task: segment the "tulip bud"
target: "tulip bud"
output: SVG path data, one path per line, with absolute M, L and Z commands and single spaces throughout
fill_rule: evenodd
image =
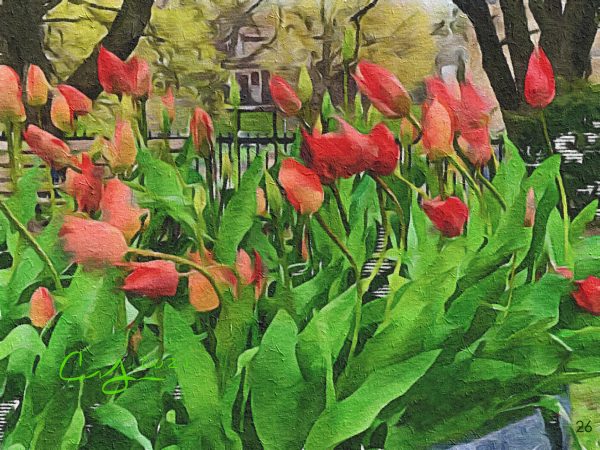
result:
M 453 143 L 453 132 L 451 124 L 451 118 L 446 108 L 438 101 L 435 98 L 433 101 L 424 103 L 422 107 L 423 111 L 422 118 L 423 135 L 422 139 L 423 149 L 429 160 L 435 160 L 454 154 Z
M 207 312 L 218 308 L 220 304 L 218 296 L 213 287 L 206 277 L 200 273 L 194 272 L 188 276 L 188 287 L 190 304 L 199 312 Z
M 531 54 L 525 80 L 525 84 L 524 93 L 527 103 L 534 108 L 542 109 L 549 105 L 553 100 L 555 96 L 555 81 L 553 69 L 550 61 L 541 47 L 537 47 Z
M 298 88 L 298 96 L 302 103 L 310 102 L 313 94 L 313 84 L 307 69 L 305 65 L 302 65 L 300 71 L 299 75 Z
M 146 98 L 152 93 L 152 77 L 149 65 L 145 60 L 134 56 L 126 63 L 130 78 L 132 81 L 132 88 L 130 94 L 135 98 Z
M 288 158 L 283 161 L 279 173 L 279 181 L 284 189 L 288 200 L 297 211 L 302 214 L 311 214 L 319 210 L 324 200 L 324 192 L 318 175 L 312 170 L 302 165 L 292 158 Z
M 74 131 L 73 117 L 66 99 L 63 95 L 56 91 L 53 95 L 51 106 L 51 120 L 54 126 L 63 132 L 72 134 Z
M 122 289 L 128 292 L 154 299 L 165 296 L 174 296 L 177 290 L 179 279 L 179 275 L 173 262 L 156 260 L 148 262 L 138 263 L 132 263 L 128 266 L 134 269 L 125 279 Z
M 128 251 L 128 247 L 123 235 L 120 230 L 107 223 L 73 216 L 66 216 L 58 236 L 62 238 L 64 250 L 71 255 L 72 262 L 85 265 L 92 268 L 118 264 L 123 258 Z
M 21 85 L 19 76 L 11 67 L 4 65 L 0 65 L 0 122 L 4 122 L 8 121 L 15 122 L 23 122 L 26 118 L 24 106 L 21 99 L 22 93 Z
M 247 252 L 243 249 L 239 249 L 237 253 L 235 267 L 236 265 L 236 270 L 240 276 L 242 284 L 246 285 L 250 284 L 253 280 L 254 272 L 252 262 L 250 257 Z
M 279 188 L 268 171 L 265 169 L 265 181 L 266 193 L 267 199 L 271 213 L 276 217 L 280 217 L 282 212 L 283 206 L 283 201 L 280 189 Z
M 485 166 L 491 158 L 493 150 L 491 146 L 488 127 L 486 126 L 475 129 L 470 129 L 462 133 L 458 139 L 458 143 L 467 159 L 476 167 L 480 168 Z
M 23 136 L 31 151 L 41 158 L 55 169 L 60 169 L 76 161 L 69 148 L 64 142 L 47 132 L 34 125 L 29 125 Z
M 321 107 L 321 115 L 326 124 L 329 124 L 329 119 L 333 118 L 336 114 L 335 106 L 333 104 L 330 94 L 328 90 L 326 90 L 323 96 Z
M 574 277 L 573 271 L 567 267 L 554 267 L 554 272 L 559 275 L 567 279 L 573 279 Z
M 44 287 L 39 287 L 32 295 L 30 302 L 30 310 L 29 315 L 32 325 L 39 328 L 43 328 L 52 318 L 57 313 L 54 305 L 54 301 L 48 289 Z
M 137 234 L 142 225 L 141 220 L 142 216 L 148 214 L 148 209 L 143 209 L 138 207 L 135 201 L 132 189 L 117 178 L 113 178 L 106 183 L 100 204 L 100 209 L 102 213 L 102 221 L 108 223 L 121 231 L 125 238 L 129 242 Z
M 584 280 L 574 282 L 578 285 L 578 290 L 572 293 L 572 295 L 578 305 L 594 315 L 600 315 L 600 278 L 593 276 L 589 276 Z
M 221 156 L 221 169 L 222 175 L 224 179 L 231 179 L 232 177 L 233 172 L 232 163 L 230 158 L 228 152 L 223 152 Z
M 190 121 L 190 132 L 192 136 L 192 141 L 195 149 L 204 157 L 208 156 L 213 139 L 214 129 L 212 120 L 209 114 L 200 107 L 196 107 Z
M 453 196 L 443 200 L 439 196 L 431 200 L 424 201 L 422 206 L 424 211 L 434 225 L 444 236 L 452 238 L 463 234 L 464 225 L 468 218 L 469 213 L 468 208 L 459 198 Z
M 92 100 L 80 91 L 72 86 L 62 84 L 57 86 L 58 91 L 65 97 L 69 106 L 71 113 L 79 116 L 87 114 L 91 112 L 93 107 Z
M 393 173 L 398 164 L 400 154 L 398 145 L 397 145 L 393 134 L 384 123 L 380 123 L 372 129 L 368 136 L 372 144 L 371 148 L 376 150 L 376 154 L 368 168 L 369 172 L 375 175 L 385 176 Z
M 137 80 L 132 78 L 132 71 L 127 64 L 114 54 L 101 46 L 99 51 L 97 63 L 98 71 L 98 78 L 101 85 L 105 92 L 119 95 L 132 93 Z
M 302 106 L 302 102 L 290 84 L 283 78 L 277 75 L 272 75 L 269 82 L 269 85 L 271 96 L 276 106 L 287 116 L 296 116 L 299 112 Z
M 356 46 L 356 37 L 357 31 L 355 26 L 347 26 L 344 31 L 344 37 L 342 47 L 342 58 L 344 62 L 351 62 L 354 57 L 355 50 Z
M 394 74 L 380 66 L 366 61 L 360 61 L 357 66 L 354 77 L 358 87 L 363 94 L 367 96 L 373 105 L 387 118 L 398 118 L 405 117 L 410 113 L 410 109 L 412 102 L 409 94 Z
M 88 154 L 82 154 L 81 173 L 78 173 L 69 168 L 66 173 L 65 190 L 68 194 L 75 198 L 77 202 L 78 210 L 90 213 L 98 211 L 103 192 L 103 168 L 99 166 L 94 165 Z
M 129 339 L 129 347 L 133 353 L 137 353 L 138 349 L 143 337 L 140 329 L 138 328 L 137 328 L 134 333 L 132 333 Z
M 168 120 L 169 124 L 173 122 L 175 118 L 175 98 L 172 87 L 170 85 L 166 91 L 165 95 L 161 97 L 162 104 Z
M 267 214 L 266 205 L 267 207 L 265 193 L 263 189 L 257 186 L 256 191 L 256 204 L 257 202 L 256 214 L 259 216 L 264 216 Z
M 118 120 L 115 129 L 114 137 L 108 146 L 104 147 L 104 156 L 108 163 L 114 173 L 122 173 L 128 170 L 135 164 L 137 153 L 136 140 L 130 122 Z
M 535 222 L 536 209 L 535 194 L 534 189 L 530 188 L 527 194 L 526 205 L 526 209 L 524 223 L 524 227 L 533 227 Z
M 48 94 L 50 86 L 43 71 L 37 65 L 31 64 L 28 69 L 27 78 L 27 85 L 26 89 L 27 97 L 27 103 L 33 107 L 40 107 L 46 104 L 48 99 Z

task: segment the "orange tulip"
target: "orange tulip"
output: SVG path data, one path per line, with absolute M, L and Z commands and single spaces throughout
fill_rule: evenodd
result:
M 126 291 L 153 299 L 165 296 L 175 296 L 177 289 L 179 280 L 179 276 L 174 262 L 157 260 L 155 261 L 136 263 L 130 263 L 129 267 L 134 269 L 125 279 L 122 289 Z
M 394 74 L 379 65 L 363 60 L 358 63 L 354 76 L 354 78 L 360 91 L 369 98 L 374 107 L 382 113 L 386 118 L 400 118 L 405 117 L 410 113 L 411 99 L 407 91 Z
M 269 85 L 271 96 L 276 106 L 287 116 L 296 116 L 302 107 L 302 103 L 295 91 L 285 79 L 277 75 L 272 75 L 269 81 Z
M 212 143 L 214 131 L 214 128 L 212 120 L 209 114 L 200 107 L 195 107 L 190 123 L 190 132 L 192 136 L 192 140 L 195 150 L 205 156 L 209 156 L 203 147 L 203 143 Z
M 422 111 L 423 120 L 422 118 L 423 133 L 422 142 L 425 153 L 430 160 L 435 160 L 454 154 L 453 143 L 453 139 L 452 120 L 448 111 L 438 100 L 423 102 Z
M 115 177 L 107 182 L 104 191 L 100 205 L 100 209 L 102 213 L 101 219 L 118 229 L 122 232 L 126 240 L 129 242 L 141 228 L 141 216 L 148 214 L 148 210 L 139 208 L 134 200 L 133 191 L 125 184 Z
M 70 164 L 75 164 L 77 161 L 66 144 L 58 138 L 34 125 L 29 125 L 27 129 L 23 134 L 25 140 L 33 153 L 34 153 L 55 169 L 60 169 Z
M 137 154 L 137 150 L 135 138 L 130 122 L 126 121 L 117 120 L 114 137 L 110 143 L 103 148 L 103 154 L 109 165 L 114 173 L 120 173 L 124 172 L 130 168 L 135 164 Z
M 0 65 L 0 121 L 22 122 L 26 119 L 25 110 L 22 100 L 22 90 L 19 76 L 11 67 L 4 65 Z
M 188 276 L 188 280 L 189 300 L 191 305 L 199 312 L 207 312 L 218 308 L 220 304 L 218 295 L 217 294 L 207 278 L 199 272 L 194 272 Z
M 552 64 L 541 47 L 536 47 L 530 57 L 525 79 L 525 84 L 524 93 L 527 103 L 534 108 L 542 109 L 548 106 L 553 100 L 555 96 L 555 79 Z
M 279 174 L 279 181 L 284 189 L 288 200 L 296 210 L 302 214 L 311 214 L 319 210 L 324 200 L 324 192 L 318 175 L 312 170 L 308 168 L 291 158 L 287 158 L 282 162 Z
M 128 251 L 128 247 L 123 235 L 120 230 L 107 223 L 74 216 L 66 216 L 58 236 L 62 238 L 64 250 L 70 254 L 73 262 L 93 268 L 119 264 Z
M 55 91 L 53 95 L 50 114 L 53 125 L 60 130 L 66 133 L 74 133 L 74 117 L 67 100 L 59 91 Z
M 30 308 L 29 315 L 32 325 L 39 328 L 43 328 L 56 314 L 56 310 L 54 305 L 54 301 L 51 294 L 47 288 L 43 287 L 39 287 L 32 295 L 30 302 Z
M 68 194 L 75 198 L 77 202 L 78 210 L 91 213 L 99 210 L 101 200 L 103 192 L 103 168 L 93 164 L 88 154 L 84 153 L 82 156 L 82 162 L 79 166 L 81 170 L 80 174 L 69 168 L 66 173 L 65 190 Z
M 33 107 L 40 107 L 46 104 L 48 99 L 48 94 L 50 86 L 44 73 L 39 66 L 33 64 L 28 67 L 26 92 L 27 94 L 27 103 Z

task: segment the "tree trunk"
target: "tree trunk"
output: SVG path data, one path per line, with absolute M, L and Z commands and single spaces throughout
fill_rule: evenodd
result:
M 122 59 L 128 58 L 134 50 L 150 20 L 152 7 L 154 0 L 125 0 L 108 33 L 101 42 L 102 45 Z M 97 59 L 99 48 L 96 48 L 92 53 L 68 79 L 67 83 L 77 88 L 91 98 L 95 98 L 103 91 L 98 79 Z
M 562 66 L 559 73 L 567 78 L 572 79 L 587 77 L 591 74 L 591 58 L 590 54 L 597 30 L 597 24 L 596 17 L 600 2 L 596 0 L 569 0 L 564 9 L 562 29 L 565 30 L 565 37 L 560 59 Z
M 487 74 L 498 101 L 502 109 L 509 110 L 514 110 L 518 109 L 520 103 L 516 85 L 511 73 L 510 68 L 504 56 L 501 44 L 497 35 L 496 30 L 487 3 L 482 0 L 454 0 L 454 3 L 468 16 L 474 27 L 482 55 L 483 67 Z
M 519 97 L 519 102 L 523 102 L 524 85 L 529 59 L 533 49 L 533 45 L 530 38 L 529 28 L 524 5 L 522 0 L 499 0 L 503 14 L 505 34 L 505 41 L 509 48 L 516 86 Z

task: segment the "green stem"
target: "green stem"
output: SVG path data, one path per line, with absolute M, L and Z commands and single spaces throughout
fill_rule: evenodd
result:
M 208 280 L 212 287 L 214 289 L 221 304 L 223 303 L 223 297 L 213 276 L 202 266 L 188 259 L 178 256 L 144 249 L 134 248 L 129 248 L 128 253 L 146 257 L 170 261 L 183 265 L 188 265 L 201 274 Z
M 384 315 L 384 319 L 382 324 L 382 328 L 387 326 L 391 320 L 391 309 L 392 303 L 394 296 L 391 292 L 387 297 Z M 394 270 L 394 274 L 397 278 L 400 272 L 401 266 L 401 260 L 399 259 L 396 264 Z
M 349 355 L 349 359 L 353 358 L 358 342 L 362 311 L 362 296 L 363 296 L 360 271 L 352 255 L 346 246 L 325 222 L 319 212 L 315 212 L 314 216 L 321 227 L 333 242 L 335 243 L 345 256 L 355 272 L 357 295 L 355 310 L 355 322 Z
M 561 199 L 561 203 L 563 212 L 563 225 L 564 243 L 565 261 L 568 262 L 570 258 L 569 245 L 569 237 L 570 219 L 568 211 L 568 202 L 563 180 L 560 170 L 557 179 Z M 540 118 L 545 139 L 550 155 L 554 154 L 554 150 L 552 144 L 549 134 L 546 120 L 544 110 L 540 110 Z
M 339 211 L 344 228 L 347 236 L 350 234 L 351 229 L 347 214 L 344 207 L 339 190 L 335 182 L 329 184 L 332 191 Z
M 446 185 L 444 169 L 442 160 L 438 160 L 434 162 L 434 163 L 438 181 L 439 194 L 441 199 L 444 200 L 446 199 Z
M 289 264 L 286 251 L 285 250 L 285 242 L 283 232 L 279 223 L 279 222 L 275 216 L 273 220 L 276 233 L 275 233 L 278 241 L 278 245 L 280 248 L 280 253 L 279 257 L 281 266 L 283 271 L 283 277 L 284 285 L 290 290 L 292 286 L 289 271 Z
M 458 160 L 456 155 L 449 155 L 449 160 L 467 181 L 472 188 L 475 192 L 480 201 L 483 202 L 483 197 L 481 191 L 473 178 L 466 168 L 465 169 L 459 160 Z
M 512 256 L 512 260 L 511 271 L 509 281 L 509 291 L 507 303 L 506 308 L 504 312 L 503 318 L 505 319 L 508 315 L 512 300 L 514 288 L 514 283 L 516 272 L 516 267 L 517 269 L 516 262 L 517 254 L 515 251 Z
M 485 187 L 489 190 L 499 203 L 502 209 L 504 210 L 508 209 L 505 201 L 494 185 L 483 175 L 479 168 L 476 173 L 477 178 L 482 182 Z
M 411 182 L 407 179 L 401 174 L 396 171 L 395 170 L 394 175 L 398 180 L 399 180 L 405 184 L 414 191 L 418 194 L 422 196 L 425 200 L 429 200 L 430 196 L 422 189 L 418 187 Z
M 13 137 L 13 124 L 10 120 L 5 123 L 5 130 L 7 142 L 7 151 L 9 158 L 9 166 L 11 181 L 13 185 L 13 190 L 16 189 L 16 184 L 18 180 L 19 174 L 19 167 L 17 151 Z
M 393 204 L 399 219 L 401 227 L 400 243 L 403 248 L 406 248 L 407 244 L 407 228 L 403 209 L 398 199 L 392 190 L 382 178 L 375 176 L 374 178 L 376 182 L 385 193 L 389 197 Z
M 232 179 L 235 191 L 237 191 L 239 186 L 240 178 L 240 157 L 239 136 L 238 138 L 239 130 L 239 124 L 240 122 L 239 111 L 237 107 L 234 110 L 234 123 L 233 150 L 233 174 Z
M 44 250 L 24 225 L 23 225 L 4 201 L 0 199 L 0 209 L 16 229 L 22 237 L 24 239 L 29 243 L 40 258 L 46 265 L 50 271 L 54 281 L 55 287 L 58 290 L 62 290 L 62 286 L 59 274 L 47 253 Z
M 347 117 L 349 113 L 348 107 L 349 109 L 349 95 L 348 91 L 349 75 L 349 67 L 348 63 L 344 63 L 343 78 L 343 93 L 344 109 L 344 113 Z
M 158 325 L 159 335 L 159 351 L 158 358 L 160 362 L 163 358 L 164 352 L 164 314 L 165 302 L 160 302 L 158 306 L 157 305 L 156 316 Z
M 49 183 L 49 192 L 50 208 L 51 216 L 55 215 L 54 214 L 55 208 L 55 194 L 53 180 L 52 173 L 52 169 L 49 165 L 47 168 L 47 175 Z

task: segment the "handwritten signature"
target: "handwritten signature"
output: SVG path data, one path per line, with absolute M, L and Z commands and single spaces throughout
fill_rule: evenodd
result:
M 95 378 L 104 379 L 113 374 L 115 375 L 107 379 L 102 385 L 102 392 L 106 395 L 114 395 L 124 392 L 132 382 L 145 380 L 148 381 L 164 381 L 164 378 L 148 376 L 137 378 L 127 373 L 124 365 L 123 360 L 116 361 L 107 372 L 103 373 L 100 369 L 88 374 L 81 374 L 77 376 L 67 376 L 64 374 L 65 368 L 72 359 L 77 358 L 77 364 L 81 369 L 83 361 L 83 350 L 74 351 L 65 356 L 59 368 L 59 376 L 62 381 L 78 381 L 82 382 L 87 379 Z M 163 360 L 158 361 L 156 365 L 147 367 L 147 369 L 154 368 L 158 369 L 163 367 L 168 362 L 167 368 L 175 369 L 175 358 L 168 357 Z

